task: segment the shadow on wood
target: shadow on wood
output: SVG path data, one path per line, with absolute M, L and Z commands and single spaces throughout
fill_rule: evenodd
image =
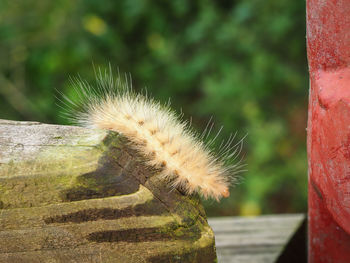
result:
M 176 190 L 172 190 L 158 178 L 157 171 L 145 166 L 143 158 L 131 149 L 126 139 L 116 133 L 98 130 L 90 130 L 77 127 L 52 125 L 29 122 L 4 121 L 0 122 L 0 262 L 216 262 L 216 256 L 213 232 L 207 223 L 204 211 L 198 196 L 185 196 Z
M 214 231 L 216 240 L 216 245 L 219 263 L 263 263 L 286 262 L 306 262 L 306 231 L 305 216 L 301 214 L 281 214 L 279 215 L 265 215 L 254 217 L 231 217 L 209 218 L 209 223 Z
M 296 262 L 301 263 L 307 263 L 307 220 L 308 219 L 304 218 L 299 226 L 296 230 L 296 231 L 285 246 L 282 252 L 278 258 L 276 262 L 277 263 L 292 263 Z

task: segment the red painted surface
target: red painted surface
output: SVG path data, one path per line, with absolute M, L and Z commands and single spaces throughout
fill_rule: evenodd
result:
M 310 75 L 310 87 L 308 133 L 309 179 L 309 262 L 350 262 L 350 0 L 307 0 L 307 46 Z

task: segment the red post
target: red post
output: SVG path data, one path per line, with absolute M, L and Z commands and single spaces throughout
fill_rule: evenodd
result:
M 350 263 L 350 257 L 350 0 L 307 0 L 307 47 L 310 77 L 308 133 L 309 190 L 309 263 L 323 262 Z

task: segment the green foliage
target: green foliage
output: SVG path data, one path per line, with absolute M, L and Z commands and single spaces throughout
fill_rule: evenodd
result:
M 183 110 L 186 118 L 193 117 L 195 127 L 202 130 L 212 115 L 217 129 L 224 124 L 221 139 L 236 131 L 241 137 L 248 133 L 243 149 L 247 171 L 241 176 L 241 184 L 231 191 L 231 197 L 218 205 L 211 202 L 206 203 L 209 215 L 251 214 L 306 211 L 307 174 L 305 144 L 305 134 L 307 107 L 307 66 L 305 50 L 305 3 L 301 1 L 275 0 L 265 1 L 251 0 L 221 1 L 197 0 L 193 1 L 179 0 L 168 1 L 124 0 L 118 1 L 106 0 L 54 1 L 30 0 L 8 1 L 0 2 L 0 106 L 1 118 L 38 121 L 63 124 L 68 122 L 58 114 L 59 109 L 55 104 L 55 88 L 69 95 L 69 77 L 79 74 L 90 81 L 94 79 L 93 67 L 107 66 L 109 62 L 123 71 L 132 73 L 134 87 L 139 90 L 147 87 L 148 92 L 165 103 L 170 96 L 174 108 Z

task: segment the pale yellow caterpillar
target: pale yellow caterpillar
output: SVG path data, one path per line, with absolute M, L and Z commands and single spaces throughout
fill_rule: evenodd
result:
M 241 140 L 238 144 L 233 145 L 234 136 L 230 136 L 229 140 L 222 144 L 217 155 L 210 149 L 210 145 L 215 139 L 208 143 L 203 143 L 203 138 L 210 133 L 212 126 L 206 128 L 201 137 L 193 131 L 190 124 L 184 121 L 170 108 L 169 104 L 163 105 L 146 95 L 137 94 L 132 90 L 131 83 L 126 76 L 124 81 L 119 75 L 114 79 L 111 72 L 99 72 L 97 76 L 97 84 L 94 88 L 89 84 L 79 78 L 72 80 L 80 101 L 76 102 L 63 95 L 66 101 L 65 103 L 70 109 L 78 112 L 71 118 L 77 123 L 85 127 L 111 130 L 122 134 L 132 142 L 132 146 L 140 153 L 145 156 L 149 166 L 161 169 L 160 177 L 170 183 L 172 187 L 180 188 L 187 194 L 198 192 L 205 198 L 211 197 L 218 200 L 222 197 L 229 197 L 229 185 L 235 181 L 239 164 L 227 164 L 237 156 L 242 148 Z

